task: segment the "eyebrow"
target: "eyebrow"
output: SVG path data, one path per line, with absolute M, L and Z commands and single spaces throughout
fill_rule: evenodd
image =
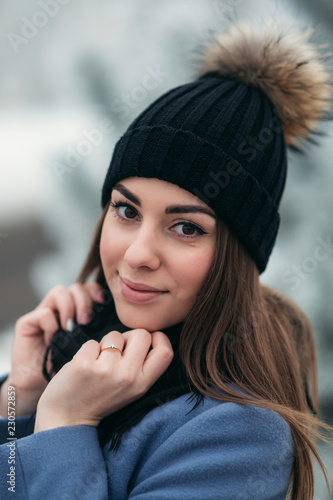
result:
M 215 215 L 210 211 L 204 207 L 200 205 L 184 204 L 186 205 L 170 205 L 165 208 L 165 214 L 186 213 L 201 213 L 209 215 L 215 219 Z M 130 191 L 121 184 L 116 184 L 112 189 L 118 191 L 135 204 L 141 208 L 141 203 L 139 199 Z

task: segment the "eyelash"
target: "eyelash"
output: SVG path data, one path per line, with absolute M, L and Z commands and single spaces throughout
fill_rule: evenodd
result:
M 109 208 L 113 211 L 115 216 L 123 222 L 128 223 L 135 219 L 127 219 L 122 216 L 119 214 L 117 209 L 120 207 L 125 207 L 129 208 L 133 210 L 137 213 L 136 209 L 132 206 L 130 204 L 123 202 L 110 202 L 110 204 Z M 177 236 L 181 238 L 189 239 L 193 239 L 203 235 L 207 233 L 198 226 L 192 223 L 188 222 L 180 222 L 171 227 L 173 227 L 181 225 L 185 225 L 190 227 L 194 229 L 198 233 L 195 235 L 183 235 L 177 232 Z

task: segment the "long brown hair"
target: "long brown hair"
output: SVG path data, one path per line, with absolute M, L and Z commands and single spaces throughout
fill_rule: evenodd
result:
M 315 444 L 317 439 L 329 440 L 319 429 L 330 431 L 331 427 L 318 419 L 318 396 L 316 354 L 312 328 L 308 319 L 297 305 L 281 293 L 259 282 L 259 272 L 255 263 L 239 241 L 218 218 L 216 251 L 210 271 L 184 324 L 180 339 L 180 355 L 192 386 L 203 395 L 220 400 L 261 407 L 278 412 L 289 424 L 293 436 L 295 451 L 289 494 L 291 500 L 312 500 L 314 495 L 314 479 L 312 453 L 317 460 L 324 474 L 328 490 L 329 486 L 326 469 L 317 452 Z M 98 221 L 90 250 L 77 280 L 82 283 L 94 274 L 94 281 L 102 284 L 105 279 L 99 253 L 100 236 L 108 204 Z M 232 389 L 231 382 L 249 396 Z

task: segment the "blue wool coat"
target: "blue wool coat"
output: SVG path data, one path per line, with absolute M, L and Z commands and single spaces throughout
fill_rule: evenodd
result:
M 135 426 L 126 433 L 117 452 L 109 451 L 107 445 L 101 449 L 96 428 L 82 425 L 57 428 L 33 434 L 33 422 L 25 429 L 29 417 L 16 418 L 16 441 L 8 440 L 6 418 L 0 419 L 0 499 L 41 500 L 208 500 L 282 500 L 286 497 L 293 461 L 293 442 L 289 426 L 278 414 L 269 410 L 205 398 L 202 404 L 188 414 L 193 407 L 193 402 L 188 401 L 189 393 L 152 410 Z M 15 485 L 15 494 L 8 489 L 11 485 L 10 478 Z

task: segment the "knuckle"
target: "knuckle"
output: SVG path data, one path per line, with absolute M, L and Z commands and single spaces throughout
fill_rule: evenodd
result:
M 83 359 L 77 360 L 76 358 L 76 362 L 73 365 L 75 372 L 81 376 L 85 376 L 90 374 L 91 372 L 91 363 L 87 361 L 89 360 Z
M 119 383 L 121 386 L 122 387 L 127 387 L 132 386 L 136 379 L 136 374 L 134 371 L 134 370 L 127 369 L 121 376 Z
M 46 321 L 54 321 L 57 323 L 58 321 L 57 316 L 54 310 L 53 310 L 50 308 L 46 307 L 41 309 L 41 314 L 40 318 L 45 320 Z
M 19 318 L 18 319 L 15 324 L 15 328 L 18 329 L 22 327 L 28 319 L 28 317 L 29 313 L 28 313 L 24 315 Z
M 71 284 L 68 288 L 68 290 L 80 291 L 84 289 L 83 285 L 78 283 L 75 283 Z
M 93 347 L 101 345 L 97 341 L 93 339 L 90 339 L 88 340 L 83 344 L 85 347 L 88 346 L 90 350 L 90 348 L 95 348 Z
M 27 316 L 27 320 L 36 318 L 39 321 L 47 320 L 52 319 L 56 317 L 54 312 L 51 308 L 44 306 L 42 306 L 31 313 L 31 318 L 26 315 Z
M 119 340 L 120 341 L 122 342 L 123 340 L 123 333 L 122 335 L 119 331 L 113 330 L 109 332 L 101 339 L 101 344 L 103 341 L 103 344 L 108 342 L 115 341 L 115 342 Z
M 161 356 L 166 362 L 170 363 L 174 357 L 174 353 L 172 349 L 173 348 L 167 347 L 169 346 L 164 346 L 162 347 L 161 348 Z
M 54 316 L 54 314 L 52 310 L 46 307 L 41 307 L 38 311 L 38 312 L 37 316 L 39 320 L 49 319 L 47 318 L 52 317 Z
M 68 295 L 68 290 L 65 286 L 61 285 L 57 285 L 50 291 L 50 295 L 52 292 L 52 294 L 61 296 Z
M 147 330 L 142 328 L 138 328 L 140 329 L 133 330 L 133 335 L 135 334 L 136 336 L 140 335 L 140 338 L 141 336 L 143 340 L 151 340 L 151 333 Z
M 103 365 L 99 367 L 99 372 L 98 372 L 101 379 L 102 380 L 109 379 L 113 374 L 113 369 L 112 364 L 103 364 Z
M 44 306 L 42 307 L 38 310 L 38 315 L 44 315 L 42 316 L 54 314 L 52 309 L 50 307 Z

